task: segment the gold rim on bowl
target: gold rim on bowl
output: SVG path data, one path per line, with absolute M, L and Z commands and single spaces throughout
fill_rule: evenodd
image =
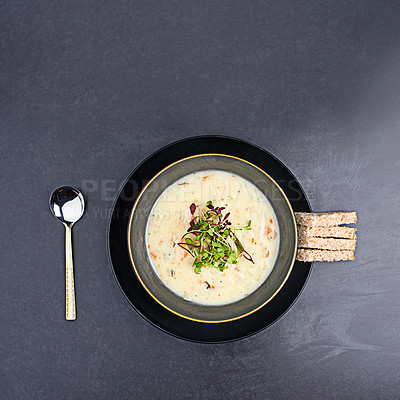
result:
M 130 260 L 136 276 L 143 287 L 150 296 L 160 305 L 172 313 L 178 316 L 195 322 L 206 323 L 220 323 L 234 321 L 245 317 L 252 314 L 262 308 L 274 298 L 285 284 L 293 268 L 297 250 L 297 226 L 293 210 L 289 201 L 286 195 L 274 179 L 262 169 L 256 165 L 246 160 L 234 156 L 217 153 L 205 153 L 183 158 L 170 164 L 161 170 L 146 183 L 136 199 L 129 218 L 128 233 L 128 247 Z M 140 276 L 133 259 L 133 252 L 131 242 L 131 230 L 135 210 L 140 199 L 147 188 L 159 175 L 174 165 L 193 158 L 203 157 L 206 156 L 219 156 L 238 160 L 247 164 L 255 168 L 264 174 L 271 181 L 272 181 L 281 193 L 289 208 L 291 214 L 295 232 L 295 240 L 294 253 L 287 273 L 281 284 L 273 294 L 262 304 L 251 311 L 236 317 L 222 320 L 206 320 L 196 319 L 177 312 L 166 305 L 153 294 L 145 284 Z

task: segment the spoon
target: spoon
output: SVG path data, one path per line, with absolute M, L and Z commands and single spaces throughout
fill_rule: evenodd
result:
M 56 189 L 51 195 L 49 201 L 49 205 L 52 212 L 55 217 L 64 224 L 66 231 L 65 243 L 66 269 L 66 320 L 75 320 L 76 318 L 75 298 L 72 249 L 72 237 L 71 233 L 73 224 L 80 219 L 84 212 L 85 204 L 83 195 L 78 189 L 68 186 L 64 186 Z

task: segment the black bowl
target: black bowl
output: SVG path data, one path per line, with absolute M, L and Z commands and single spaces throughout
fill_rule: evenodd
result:
M 297 249 L 297 232 L 295 218 L 290 204 L 284 193 L 279 186 L 265 171 L 245 160 L 232 156 L 220 154 L 200 154 L 177 161 L 162 170 L 150 180 L 139 195 L 132 209 L 128 231 L 128 244 L 131 262 L 137 277 L 147 292 L 161 305 L 173 313 L 187 319 L 198 322 L 215 323 L 231 321 L 244 317 L 258 310 L 271 300 L 280 290 L 289 276 L 294 263 Z M 146 248 L 145 238 L 147 222 L 153 205 L 164 190 L 170 185 L 184 176 L 194 172 L 209 169 L 222 170 L 236 174 L 246 179 L 258 187 L 267 198 L 275 211 L 279 227 L 280 241 L 277 257 L 275 264 L 269 276 L 259 288 L 241 300 L 226 305 L 214 306 L 201 305 L 186 300 L 171 291 L 161 281 L 151 265 Z

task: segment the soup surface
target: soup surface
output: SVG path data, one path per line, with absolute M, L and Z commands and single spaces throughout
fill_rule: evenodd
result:
M 225 171 L 215 170 L 207 170 L 192 173 L 171 184 L 158 198 L 151 211 L 146 230 L 146 246 L 151 264 L 162 282 L 172 291 L 189 301 L 205 305 L 221 305 L 238 301 L 254 291 L 266 280 L 274 265 L 279 247 L 279 230 L 275 214 L 269 201 L 257 187 L 242 177 Z M 242 254 L 237 259 L 237 264 L 227 264 L 228 268 L 221 271 L 215 267 L 207 266 L 202 267 L 200 273 L 196 273 L 193 265 L 194 257 L 186 250 L 178 245 L 189 227 L 193 216 L 189 208 L 193 202 L 196 206 L 196 213 L 207 210 L 206 205 L 209 200 L 216 207 L 225 207 L 223 214 L 230 212 L 229 219 L 232 230 L 254 262 L 250 262 Z

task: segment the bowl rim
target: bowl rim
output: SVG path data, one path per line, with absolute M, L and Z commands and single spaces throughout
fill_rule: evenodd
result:
M 170 312 L 180 317 L 194 322 L 214 324 L 234 321 L 245 317 L 252 314 L 262 308 L 276 296 L 285 284 L 292 271 L 295 261 L 297 252 L 298 238 L 297 226 L 295 216 L 291 205 L 285 193 L 275 180 L 264 170 L 251 162 L 242 158 L 221 153 L 202 153 L 186 157 L 185 157 L 170 164 L 162 169 L 149 180 L 142 189 L 137 197 L 133 206 L 129 217 L 128 232 L 127 238 L 128 242 L 129 258 L 135 274 L 142 286 L 151 297 L 159 304 Z M 196 158 L 206 156 L 220 156 L 235 159 L 250 165 L 263 173 L 266 177 L 272 181 L 281 193 L 287 204 L 291 214 L 295 233 L 295 242 L 292 260 L 286 275 L 281 284 L 272 295 L 265 302 L 248 312 L 232 318 L 221 320 L 205 320 L 193 318 L 176 311 L 166 305 L 153 294 L 143 281 L 137 269 L 133 258 L 133 254 L 131 242 L 131 235 L 133 218 L 138 202 L 149 185 L 161 174 L 166 170 L 175 165 L 189 159 Z

